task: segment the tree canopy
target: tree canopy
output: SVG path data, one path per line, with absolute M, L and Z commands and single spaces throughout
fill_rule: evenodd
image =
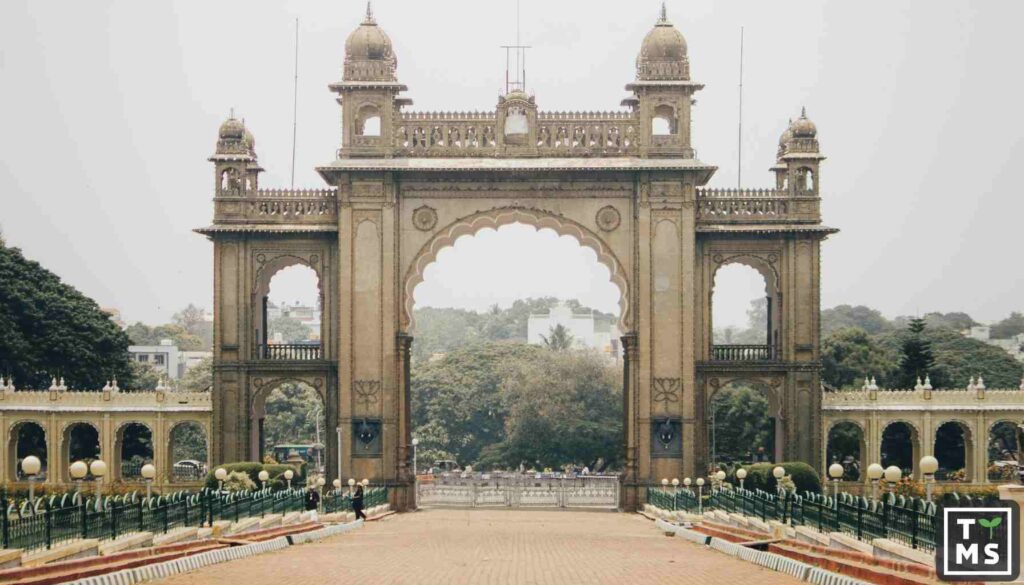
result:
M 134 381 L 127 351 L 129 338 L 94 301 L 37 263 L 25 258 L 20 249 L 0 246 L 0 368 L 0 372 L 13 376 L 16 385 L 26 388 L 44 388 L 49 386 L 51 377 L 63 377 L 69 387 L 84 389 L 98 389 L 113 377 L 118 378 L 121 387 L 130 387 Z

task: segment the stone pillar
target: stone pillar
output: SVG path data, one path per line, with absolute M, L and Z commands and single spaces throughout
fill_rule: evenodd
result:
M 629 333 L 620 337 L 623 349 L 623 410 L 624 416 L 623 435 L 623 443 L 625 450 L 625 459 L 623 479 L 624 488 L 621 492 L 622 499 L 619 506 L 624 510 L 631 511 L 637 509 L 641 492 L 638 487 L 638 474 L 637 463 L 638 449 L 637 392 L 639 376 L 636 365 L 639 355 L 637 344 L 637 334 Z
M 59 485 L 63 482 L 65 474 L 65 470 L 68 464 L 64 461 L 63 450 L 61 447 L 60 424 L 55 413 L 50 413 L 46 421 L 45 425 L 47 456 L 47 474 L 45 483 L 49 485 Z
M 163 413 L 158 412 L 156 419 L 152 422 L 151 431 L 151 435 L 153 443 L 153 459 L 152 463 L 157 471 L 157 475 L 154 481 L 158 486 L 162 487 L 168 482 L 169 478 L 168 470 L 170 465 L 167 464 L 170 439 L 167 433 L 167 421 L 164 420 Z

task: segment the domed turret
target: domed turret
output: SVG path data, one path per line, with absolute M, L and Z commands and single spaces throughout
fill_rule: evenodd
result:
M 345 46 L 345 56 L 343 77 L 345 81 L 396 81 L 397 59 L 394 54 L 390 38 L 377 24 L 373 16 L 371 7 L 368 2 L 366 16 L 359 27 L 348 36 Z
M 781 135 L 779 140 L 777 158 L 781 159 L 781 157 L 785 154 L 788 144 L 793 139 L 793 120 L 789 119 L 787 127 Z
M 239 140 L 243 138 L 245 132 L 245 128 L 243 123 L 232 115 L 224 122 L 222 124 L 219 129 L 219 138 L 226 140 Z
M 653 29 L 644 38 L 636 63 L 638 80 L 689 80 L 689 67 L 686 42 L 682 34 L 668 21 L 665 6 L 663 2 L 660 17 Z
M 815 138 L 817 133 L 816 125 L 806 117 L 806 108 L 802 108 L 801 117 L 791 125 L 792 136 L 796 138 Z
M 243 142 L 251 155 L 255 156 L 255 140 L 254 136 L 250 130 L 246 126 L 244 130 Z
M 247 131 L 243 122 L 234 117 L 233 113 L 221 125 L 218 132 L 218 139 L 216 149 L 216 154 L 221 155 L 247 155 L 251 154 L 251 150 L 246 141 Z

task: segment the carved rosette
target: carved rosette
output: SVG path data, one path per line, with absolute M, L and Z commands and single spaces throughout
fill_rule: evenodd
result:
M 438 218 L 436 210 L 428 206 L 424 205 L 414 210 L 412 218 L 413 225 L 420 231 L 428 231 L 433 229 L 437 225 Z
M 597 225 L 602 231 L 609 232 L 613 231 L 618 228 L 621 222 L 621 216 L 619 212 L 615 207 L 609 205 L 600 209 L 597 213 L 595 219 Z

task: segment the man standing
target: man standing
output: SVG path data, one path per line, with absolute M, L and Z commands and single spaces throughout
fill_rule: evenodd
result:
M 364 492 L 363 485 L 361 482 L 356 484 L 354 492 L 352 496 L 352 508 L 355 514 L 357 520 L 361 519 L 365 520 L 366 516 L 363 512 L 363 508 Z
M 310 513 L 311 521 L 318 522 L 318 507 L 319 509 L 320 496 L 314 482 L 314 484 L 308 485 L 305 497 L 305 509 Z

